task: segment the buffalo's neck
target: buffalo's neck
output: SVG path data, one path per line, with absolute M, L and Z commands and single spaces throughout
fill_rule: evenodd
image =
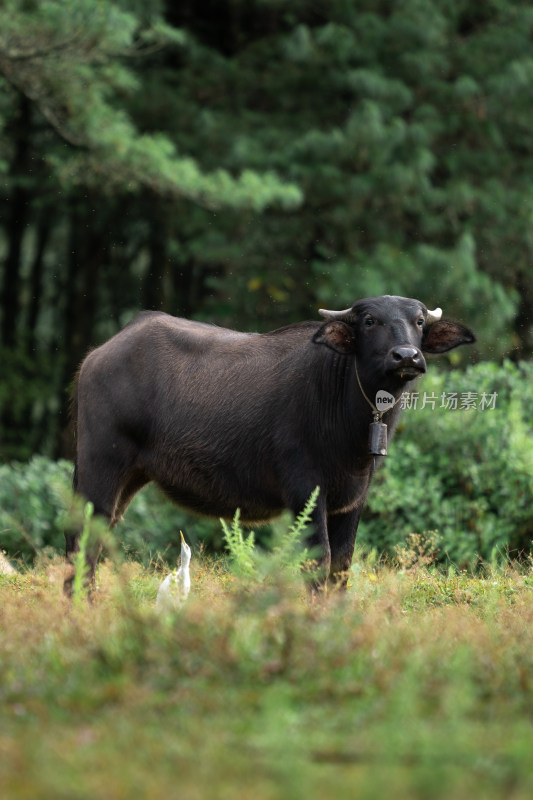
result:
M 406 390 L 406 385 L 394 385 L 384 380 L 377 382 L 367 381 L 367 386 L 361 386 L 356 374 L 354 359 L 343 357 L 332 359 L 328 381 L 328 402 L 324 404 L 325 414 L 325 424 L 324 434 L 328 440 L 328 445 L 338 462 L 351 470 L 364 471 L 373 469 L 375 457 L 369 451 L 369 442 L 370 426 L 374 421 L 375 411 L 371 404 L 375 402 L 376 392 L 380 389 L 390 392 L 397 401 L 393 408 L 383 413 L 381 421 L 387 425 L 387 438 L 390 443 L 402 412 L 400 401 L 401 393 Z

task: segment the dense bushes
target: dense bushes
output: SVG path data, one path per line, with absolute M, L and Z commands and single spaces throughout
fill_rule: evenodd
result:
M 68 512 L 72 474 L 72 464 L 64 460 L 56 462 L 36 455 L 28 464 L 17 463 L 0 466 L 0 546 L 12 556 L 31 562 L 41 553 L 50 554 L 64 550 L 64 538 L 65 516 Z M 218 521 L 190 517 L 163 498 L 154 485 L 147 487 L 135 497 L 127 512 L 126 518 L 119 524 L 116 534 L 128 554 L 146 563 L 161 557 L 175 564 L 180 551 L 180 527 L 186 532 L 188 540 L 195 544 L 203 540 L 217 548 L 221 548 L 222 534 Z
M 513 557 L 530 552 L 533 528 L 533 364 L 523 363 L 518 366 L 508 362 L 500 366 L 485 362 L 463 372 L 433 373 L 417 386 L 418 396 L 417 408 L 407 408 L 389 454 L 374 481 L 359 532 L 359 542 L 380 552 L 392 553 L 408 534 L 435 530 L 442 560 L 450 559 L 460 567 L 475 563 L 478 557 L 489 560 L 508 553 Z M 62 550 L 64 518 L 72 466 L 66 461 L 54 462 L 37 456 L 27 464 L 0 465 L 0 543 L 9 554 L 31 562 L 40 552 Z M 162 498 L 154 487 L 148 487 L 137 495 L 116 532 L 127 552 L 146 563 L 160 556 L 173 563 L 179 554 L 179 529 L 183 528 L 192 544 L 203 542 L 217 550 L 223 545 L 219 522 L 191 517 Z M 488 398 L 496 393 L 495 407 L 480 409 L 483 392 Z M 441 407 L 451 401 L 456 392 L 458 409 Z M 468 393 L 476 408 L 461 408 Z
M 436 531 L 442 555 L 460 566 L 468 565 L 479 556 L 488 561 L 507 551 L 513 557 L 529 553 L 533 537 L 533 364 L 523 363 L 518 366 L 506 361 L 501 367 L 490 363 L 482 363 L 463 372 L 431 373 L 418 386 L 418 407 L 406 410 L 401 425 L 382 470 L 376 476 L 371 490 L 358 540 L 380 551 L 390 551 L 411 532 Z M 488 396 L 496 394 L 495 408 L 481 409 L 483 392 Z M 450 402 L 453 392 L 457 395 L 458 409 L 441 407 L 443 393 L 445 403 Z M 468 393 L 476 408 L 460 408 Z M 427 401 L 436 397 L 434 409 Z
M 32 561 L 41 553 L 64 549 L 64 540 L 62 522 L 62 516 L 65 512 L 65 505 L 62 498 L 66 496 L 71 479 L 71 464 L 66 461 L 55 462 L 43 457 L 37 456 L 27 463 L 4 464 L 0 466 L 0 538 L 1 548 L 10 554 L 26 561 Z

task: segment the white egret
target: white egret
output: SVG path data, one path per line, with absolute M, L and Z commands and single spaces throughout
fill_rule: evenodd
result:
M 10 575 L 17 574 L 17 570 L 11 565 L 6 556 L 4 551 L 0 551 L 0 574 L 5 574 Z
M 170 611 L 179 607 L 186 599 L 190 590 L 190 580 L 189 567 L 191 556 L 191 549 L 186 543 L 182 532 L 180 530 L 181 542 L 181 560 L 180 567 L 169 574 L 162 583 L 158 591 L 156 602 L 156 607 L 162 611 Z

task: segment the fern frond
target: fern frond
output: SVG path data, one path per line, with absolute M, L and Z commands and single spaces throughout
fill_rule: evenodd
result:
M 316 486 L 302 510 L 288 530 L 287 535 L 293 538 L 300 538 L 306 527 L 312 519 L 312 515 L 316 507 L 320 491 L 320 486 Z
M 240 521 L 240 509 L 237 509 L 232 522 L 231 527 L 222 519 L 220 520 L 222 527 L 226 544 L 238 572 L 244 576 L 253 577 L 256 572 L 253 556 L 254 555 L 255 537 L 252 530 L 245 538 Z
M 252 531 L 245 537 L 240 521 L 240 510 L 236 511 L 231 526 L 221 519 L 225 542 L 232 560 L 232 568 L 239 576 L 258 583 L 272 582 L 301 573 L 303 566 L 308 570 L 310 561 L 315 555 L 302 545 L 302 540 L 317 504 L 320 490 L 317 486 L 306 503 L 303 509 L 289 528 L 282 532 L 275 526 L 272 551 L 268 553 L 255 549 L 255 537 Z

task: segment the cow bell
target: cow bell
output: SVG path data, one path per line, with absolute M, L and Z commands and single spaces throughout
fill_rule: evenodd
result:
M 387 456 L 387 424 L 380 422 L 372 422 L 369 427 L 369 454 L 376 455 Z

